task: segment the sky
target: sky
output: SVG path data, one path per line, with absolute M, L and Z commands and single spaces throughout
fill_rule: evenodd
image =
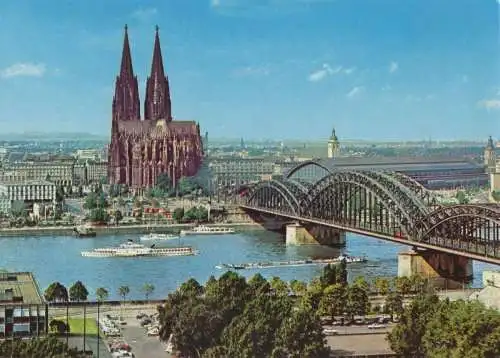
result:
M 328 138 L 334 126 L 340 139 L 389 140 L 420 140 L 486 139 L 490 135 L 500 138 L 500 71 L 499 0 L 131 0 L 65 0 L 55 1 L 33 0 L 1 0 L 0 7 L 0 127 L 1 133 L 20 132 L 84 132 L 109 135 L 111 122 L 111 106 L 115 79 L 119 70 L 124 25 L 128 23 L 134 68 L 140 83 L 141 103 L 143 107 L 145 82 L 151 66 L 155 25 L 159 26 L 165 70 L 169 75 L 174 119 L 199 121 L 202 132 L 208 131 L 209 137 L 295 139 Z

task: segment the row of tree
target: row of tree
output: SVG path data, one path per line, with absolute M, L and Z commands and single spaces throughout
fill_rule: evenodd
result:
M 89 293 L 84 284 L 80 281 L 76 281 L 68 290 L 64 285 L 59 282 L 53 282 L 47 287 L 44 293 L 45 299 L 49 302 L 82 302 L 87 301 L 89 297 Z M 109 292 L 106 288 L 100 287 L 96 289 L 95 296 L 96 300 L 102 302 L 107 300 L 109 296 Z M 145 283 L 141 289 L 142 293 L 145 295 L 145 299 L 148 300 L 150 296 L 155 290 L 155 286 L 150 283 Z M 124 301 L 130 293 L 130 286 L 124 285 L 119 287 L 117 293 Z
M 81 358 L 88 357 L 88 355 L 75 349 L 70 349 L 66 343 L 59 340 L 56 337 L 50 336 L 49 337 L 39 338 L 34 338 L 30 340 L 4 340 L 0 342 L 0 357 L 20 358 L 24 358 L 28 357 L 33 358 L 45 358 L 49 357 L 68 358 Z
M 396 353 L 404 357 L 446 357 L 493 358 L 500 357 L 500 313 L 496 310 L 488 308 L 478 301 L 459 301 L 441 300 L 433 293 L 424 293 L 418 295 L 402 312 L 399 322 L 387 336 L 391 349 Z
M 206 222 L 209 218 L 208 210 L 203 206 L 195 206 L 186 210 L 183 208 L 177 208 L 172 212 L 172 217 L 175 221 L 179 223 L 196 221 L 201 222 Z

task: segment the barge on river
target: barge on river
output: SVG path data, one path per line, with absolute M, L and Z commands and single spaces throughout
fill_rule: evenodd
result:
M 189 256 L 198 254 L 198 252 L 191 247 L 156 247 L 154 244 L 149 247 L 129 240 L 128 242 L 122 244 L 117 247 L 103 248 L 98 248 L 91 251 L 84 251 L 80 254 L 85 257 L 143 257 L 166 256 Z
M 216 266 L 217 269 L 241 270 L 250 269 L 260 269 L 269 268 L 303 266 L 321 265 L 334 264 L 338 264 L 344 261 L 348 264 L 357 263 L 363 263 L 368 260 L 364 257 L 358 257 L 344 256 L 342 255 L 336 258 L 326 259 L 316 259 L 296 260 L 286 261 L 264 262 L 253 263 L 237 264 L 221 264 Z

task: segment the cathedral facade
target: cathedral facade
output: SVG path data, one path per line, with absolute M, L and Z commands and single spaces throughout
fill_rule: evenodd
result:
M 125 184 L 133 188 L 144 188 L 154 186 L 157 178 L 160 174 L 165 173 L 169 176 L 174 187 L 181 177 L 194 176 L 200 167 L 203 159 L 203 148 L 200 132 L 199 124 L 193 121 L 173 120 L 172 115 L 169 82 L 164 70 L 161 51 L 158 27 L 156 28 L 151 73 L 147 79 L 144 106 L 144 116 L 141 120 L 139 91 L 137 78 L 134 74 L 127 27 L 125 27 L 124 41 L 121 62 L 120 72 L 116 79 L 112 108 L 111 140 L 108 153 L 108 179 L 110 184 Z

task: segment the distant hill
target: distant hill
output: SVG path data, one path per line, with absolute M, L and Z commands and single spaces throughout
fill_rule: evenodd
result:
M 37 132 L 25 132 L 23 133 L 0 133 L 0 140 L 18 141 L 29 140 L 40 140 L 44 141 L 65 140 L 71 141 L 80 140 L 107 140 L 109 136 L 103 135 L 80 132 L 58 132 L 51 133 Z

